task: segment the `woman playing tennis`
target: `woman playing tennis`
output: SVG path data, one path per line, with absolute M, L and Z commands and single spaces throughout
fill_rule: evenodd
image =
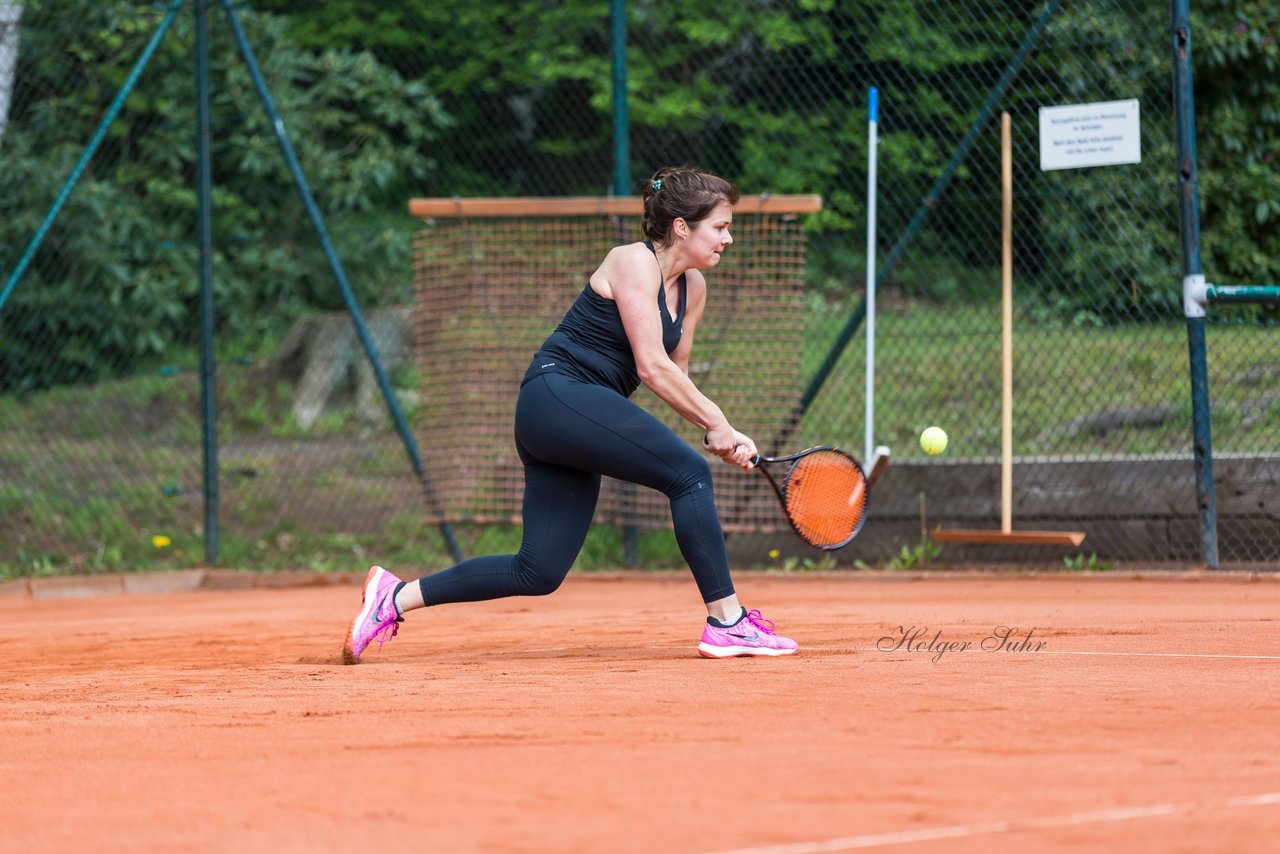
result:
M 345 663 L 355 664 L 374 638 L 381 644 L 395 636 L 406 613 L 425 606 L 554 593 L 566 576 L 587 537 L 604 475 L 656 489 L 669 498 L 677 545 L 690 568 L 708 612 L 698 649 L 706 657 L 784 655 L 796 652 L 798 644 L 775 633 L 773 623 L 740 605 L 730 574 L 722 528 L 715 505 L 710 466 L 702 454 L 629 399 L 641 382 L 705 435 L 704 447 L 726 462 L 749 470 L 758 451 L 753 439 L 734 429 L 718 406 L 698 390 L 687 374 L 695 333 L 708 299 L 703 270 L 715 267 L 732 241 L 730 230 L 737 189 L 719 176 L 684 167 L 663 167 L 646 183 L 643 195 L 642 242 L 612 248 L 557 327 L 534 356 L 522 382 L 515 411 L 515 441 L 525 474 L 522 546 L 516 554 L 476 557 L 408 583 L 378 565 L 371 568 L 364 583 L 362 605 L 351 623 L 342 651 Z

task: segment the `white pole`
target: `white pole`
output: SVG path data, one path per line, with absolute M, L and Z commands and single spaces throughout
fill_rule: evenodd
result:
M 868 114 L 868 187 L 867 216 L 867 277 L 866 324 L 865 444 L 864 465 L 871 466 L 875 449 L 874 438 L 875 323 L 876 263 L 876 153 L 878 134 L 878 90 L 873 86 L 869 91 Z
M 1013 398 L 1012 278 L 1013 272 L 1012 237 L 1013 180 L 1012 165 L 1011 120 L 1009 112 L 1003 112 L 1001 117 L 1002 155 L 1002 396 L 1001 505 L 1001 531 L 1006 534 L 1012 532 Z
M 15 69 L 18 56 L 19 36 L 19 23 L 23 8 L 20 2 L 11 2 L 0 0 L 0 138 L 2 138 L 6 128 L 14 82 Z

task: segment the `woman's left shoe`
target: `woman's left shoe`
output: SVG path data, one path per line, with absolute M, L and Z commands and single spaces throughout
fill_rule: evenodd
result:
M 372 641 L 377 638 L 381 650 L 382 644 L 396 636 L 398 632 L 398 623 L 404 620 L 398 615 L 393 598 L 394 592 L 401 579 L 379 566 L 372 566 L 367 574 L 362 595 L 362 607 L 351 623 L 343 647 L 343 662 L 348 665 L 358 663 L 360 656 Z
M 705 657 L 719 658 L 739 656 L 777 656 L 793 654 L 798 650 L 798 644 L 794 641 L 776 634 L 774 623 L 764 618 L 758 610 L 744 611 L 737 622 L 729 626 L 716 625 L 710 618 L 704 628 L 698 648 L 700 654 Z

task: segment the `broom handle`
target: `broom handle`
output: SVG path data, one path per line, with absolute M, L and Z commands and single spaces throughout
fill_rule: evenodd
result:
M 1003 111 L 1001 119 L 1002 153 L 1002 399 L 1001 529 L 1006 535 L 1012 531 L 1012 391 L 1013 376 L 1012 353 L 1012 191 L 1011 126 L 1009 113 Z

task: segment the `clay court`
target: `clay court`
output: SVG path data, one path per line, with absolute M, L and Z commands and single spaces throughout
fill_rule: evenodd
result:
M 1280 837 L 1280 579 L 1269 575 L 739 574 L 740 593 L 803 645 L 788 659 L 706 661 L 694 651 L 702 610 L 689 577 L 665 574 L 575 574 L 551 598 L 462 605 L 411 614 L 398 637 L 354 668 L 337 663 L 346 624 L 358 603 L 360 574 L 308 586 L 263 587 L 263 576 L 184 576 L 195 589 L 147 593 L 165 585 L 109 578 L 90 591 L 75 583 L 9 582 L 0 598 L 0 768 L 7 783 L 3 849 L 14 851 L 596 851 L 737 852 L 902 851 L 1256 851 Z

